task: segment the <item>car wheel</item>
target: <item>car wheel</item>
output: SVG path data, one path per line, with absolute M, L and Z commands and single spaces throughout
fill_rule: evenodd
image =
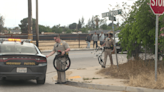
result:
M 39 79 L 35 80 L 37 81 L 37 84 L 44 84 L 45 82 L 45 76 L 44 79 L 40 80 Z

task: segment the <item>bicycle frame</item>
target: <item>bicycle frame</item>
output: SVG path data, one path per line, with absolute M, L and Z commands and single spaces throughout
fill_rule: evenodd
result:
M 93 49 L 95 50 L 90 53 L 92 54 L 96 54 L 100 47 L 96 47 L 96 49 Z
M 56 55 L 53 61 L 54 68 L 58 71 L 60 72 L 64 72 L 64 71 L 68 70 L 71 64 L 71 61 L 68 55 L 69 54 L 66 54 L 62 56 L 61 57 L 61 53 L 60 53 Z M 58 69 L 56 66 L 56 61 L 59 61 L 61 68 L 64 64 L 65 68 L 64 70 L 62 69 Z M 62 58 L 63 58 L 67 59 L 63 62 L 62 63 Z M 68 63 L 67 61 L 68 59 Z
M 102 56 L 103 53 L 105 49 L 103 48 L 105 47 L 96 47 L 98 48 L 94 49 L 94 51 L 90 53 L 93 53 L 95 55 L 96 54 L 96 57 Z M 102 51 L 99 53 L 97 53 L 100 49 Z

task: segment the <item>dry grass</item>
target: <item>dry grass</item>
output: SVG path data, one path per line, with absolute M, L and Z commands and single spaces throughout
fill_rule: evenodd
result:
M 90 78 L 83 78 L 83 80 L 90 80 Z
M 117 66 L 113 66 L 105 69 L 100 70 L 98 73 L 99 73 L 111 76 L 111 77 L 125 79 L 129 79 L 128 85 L 129 84 L 131 86 L 141 87 L 152 88 L 160 89 L 164 89 L 164 71 L 163 62 L 158 65 L 158 79 L 159 80 L 155 81 L 154 64 L 154 60 L 150 60 L 145 62 L 142 60 L 138 60 L 140 61 L 130 61 L 124 64 L 119 65 L 119 69 L 118 70 Z
M 143 87 L 157 89 L 164 89 L 164 77 L 163 79 L 164 75 L 163 73 L 158 75 L 158 79 L 156 83 L 155 78 L 155 73 L 152 71 L 151 70 L 149 74 L 142 74 L 142 73 L 139 75 L 135 76 L 131 76 L 129 81 L 129 85 L 139 87 Z

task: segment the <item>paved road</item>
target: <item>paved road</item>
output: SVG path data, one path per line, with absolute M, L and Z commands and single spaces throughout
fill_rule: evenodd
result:
M 119 91 L 113 91 L 97 90 L 91 89 L 81 88 L 75 87 L 64 85 L 56 85 L 47 83 L 44 85 L 36 85 L 36 83 L 32 81 L 6 81 L 3 83 L 1 83 L 0 90 L 0 92 L 121 92 Z
M 97 55 L 90 53 L 93 51 L 71 51 L 69 54 L 69 55 L 71 59 L 71 66 L 70 68 L 72 69 L 83 68 L 95 66 L 99 66 L 98 60 L 96 56 Z M 48 58 L 48 68 L 47 72 L 50 72 L 55 71 L 53 66 L 52 63 L 55 55 L 54 55 Z M 123 63 L 123 62 L 127 61 L 126 56 L 128 55 L 124 54 L 118 54 L 118 57 L 119 63 Z M 116 62 L 116 58 L 114 53 L 113 56 L 114 64 L 118 64 Z M 111 64 L 109 62 L 109 56 L 107 59 L 107 65 Z M 49 53 L 42 53 L 46 55 Z
M 37 85 L 35 80 L 25 81 L 9 81 L 11 80 L 5 81 L 0 81 L 0 92 L 33 92 L 39 91 L 42 92 L 75 92 L 100 92 L 100 90 L 88 89 L 80 88 L 64 85 L 55 85 L 55 80 L 52 79 L 52 77 L 56 75 L 56 72 L 52 64 L 54 56 L 54 55 L 48 58 L 48 66 L 47 70 L 46 81 L 45 85 Z M 71 60 L 72 63 L 70 68 L 72 69 L 83 68 L 95 66 L 99 66 L 97 59 L 97 57 L 95 55 L 91 54 L 91 51 L 72 51 L 69 53 Z M 120 63 L 124 63 L 122 62 L 127 61 L 126 58 L 126 54 L 118 54 L 119 62 Z M 113 55 L 114 62 L 115 61 L 115 55 Z M 42 53 L 46 55 L 49 53 Z M 111 91 L 112 92 L 119 92 L 117 91 Z M 108 65 L 111 63 L 107 62 Z M 107 91 L 101 91 L 103 92 L 107 92 Z M 116 63 L 117 62 L 113 63 L 116 64 Z M 109 57 L 108 60 L 109 62 Z M 109 91 L 108 92 L 111 92 Z

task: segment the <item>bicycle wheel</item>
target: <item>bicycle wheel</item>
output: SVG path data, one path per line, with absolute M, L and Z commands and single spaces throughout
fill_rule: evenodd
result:
M 104 64 L 104 62 L 102 58 L 101 57 L 100 55 L 98 58 L 99 65 L 100 64 L 102 67 Z
M 56 70 L 60 72 L 63 72 L 69 69 L 71 64 L 71 61 L 69 57 L 66 57 L 66 61 L 65 62 L 61 62 L 58 57 L 55 57 L 53 61 L 53 65 Z M 61 67 L 65 66 L 63 67 L 65 68 L 59 68 L 57 67 L 57 63 L 61 63 L 59 64 L 60 66 Z

